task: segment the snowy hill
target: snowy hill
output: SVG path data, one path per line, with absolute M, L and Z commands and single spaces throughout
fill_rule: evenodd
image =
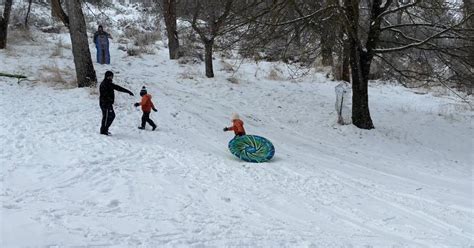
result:
M 229 72 L 228 67 L 241 61 L 215 59 L 216 79 L 206 79 L 203 64 L 181 64 L 167 59 L 169 53 L 162 46 L 156 55 L 129 57 L 114 44 L 111 50 L 112 66 L 95 65 L 100 80 L 107 69 L 116 72 L 114 82 L 137 93 L 146 84 L 159 111 L 151 116 L 159 126 L 155 132 L 137 130 L 142 112 L 131 105 L 140 99 L 116 92 L 115 109 L 117 116 L 110 130 L 114 136 L 99 135 L 101 113 L 96 90 L 78 89 L 52 80 L 70 82 L 74 76 L 68 35 L 42 35 L 43 45 L 24 43 L 12 45 L 7 51 L 0 51 L 1 71 L 26 73 L 34 82 L 0 78 L 0 102 L 1 226 L 0 243 L 2 247 L 48 246 L 161 247 L 466 247 L 474 246 L 472 114 L 467 105 L 448 95 L 417 94 L 397 86 L 374 84 L 369 89 L 372 115 L 377 129 L 369 131 L 336 124 L 334 88 L 337 84 L 316 73 L 294 80 L 287 80 L 286 66 L 282 64 L 244 62 L 236 72 Z M 232 112 L 240 112 L 248 133 L 266 136 L 276 145 L 276 156 L 270 163 L 252 164 L 239 161 L 228 152 L 227 143 L 233 134 L 221 132 Z M 279 71 L 280 77 L 270 76 Z

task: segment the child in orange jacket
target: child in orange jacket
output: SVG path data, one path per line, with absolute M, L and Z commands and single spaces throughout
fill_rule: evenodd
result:
M 234 131 L 234 132 L 236 136 L 241 136 L 246 135 L 245 130 L 243 126 L 244 124 L 237 113 L 233 113 L 231 118 L 233 125 L 230 127 L 226 127 L 222 130 L 225 131 Z
M 137 107 L 141 105 L 142 111 L 143 111 L 142 120 L 141 126 L 137 128 L 140 129 L 145 129 L 145 126 L 147 122 L 152 126 L 152 130 L 154 131 L 157 127 L 155 123 L 151 120 L 149 116 L 150 116 L 151 110 L 157 112 L 157 110 L 154 105 L 151 99 L 153 97 L 149 94 L 147 94 L 147 91 L 145 86 L 143 86 L 140 92 L 140 96 L 142 97 L 141 102 L 135 103 L 134 106 Z

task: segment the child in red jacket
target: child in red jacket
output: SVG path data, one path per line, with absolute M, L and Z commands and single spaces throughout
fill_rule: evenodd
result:
M 222 130 L 225 131 L 234 131 L 235 135 L 238 136 L 242 136 L 246 134 L 243 126 L 244 124 L 237 113 L 233 113 L 231 118 L 233 125 L 230 127 L 226 127 Z
M 137 103 L 134 104 L 135 107 L 141 106 L 143 113 L 141 126 L 137 128 L 140 129 L 145 129 L 145 126 L 147 122 L 152 126 L 152 130 L 154 131 L 157 127 L 153 121 L 149 118 L 151 111 L 152 110 L 156 112 L 157 112 L 157 110 L 154 105 L 151 99 L 153 97 L 149 94 L 147 94 L 147 91 L 145 86 L 143 86 L 140 92 L 140 96 L 142 96 L 141 102 Z

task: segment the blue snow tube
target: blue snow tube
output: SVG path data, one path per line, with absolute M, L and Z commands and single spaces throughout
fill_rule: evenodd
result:
M 267 139 L 263 137 L 254 135 L 246 135 L 242 136 L 237 136 L 229 142 L 228 147 L 231 153 L 237 157 L 247 162 L 251 162 L 256 163 L 266 162 L 273 158 L 275 151 L 273 144 Z

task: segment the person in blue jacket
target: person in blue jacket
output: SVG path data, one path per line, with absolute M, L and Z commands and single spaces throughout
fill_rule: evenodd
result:
M 110 64 L 109 42 L 109 38 L 112 39 L 112 38 L 109 33 L 105 32 L 102 25 L 98 25 L 98 31 L 95 32 L 93 40 L 95 44 L 97 51 L 97 62 L 101 64 Z

